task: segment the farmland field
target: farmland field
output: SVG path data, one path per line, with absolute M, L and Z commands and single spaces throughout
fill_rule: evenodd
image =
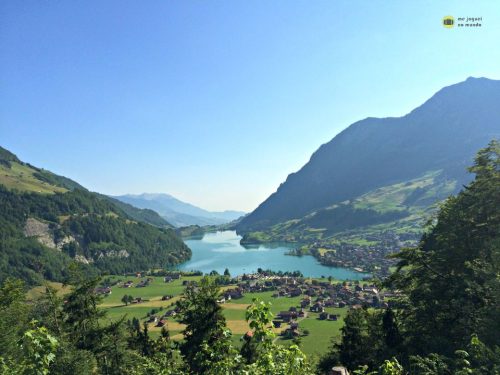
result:
M 163 282 L 163 277 L 152 277 L 153 281 L 148 286 L 139 288 L 135 286 L 143 279 L 132 277 L 113 276 L 109 278 L 114 282 L 132 281 L 133 285 L 127 289 L 116 285 L 112 286 L 112 293 L 104 298 L 100 307 L 106 311 L 106 320 L 115 321 L 124 316 L 128 319 L 137 318 L 142 322 L 147 321 L 149 314 L 160 315 L 169 310 L 173 309 L 185 287 L 181 284 L 185 281 L 199 281 L 199 276 L 186 276 L 168 283 Z M 328 349 L 332 339 L 340 339 L 340 329 L 343 324 L 343 318 L 347 312 L 347 308 L 326 308 L 327 312 L 339 315 L 339 320 L 335 321 L 319 320 L 319 313 L 308 312 L 307 317 L 298 319 L 300 332 L 309 332 L 301 337 L 301 348 L 307 355 L 323 355 Z M 228 328 L 233 332 L 233 345 L 240 346 L 241 338 L 249 329 L 245 316 L 246 309 L 255 297 L 271 303 L 271 310 L 275 316 L 281 311 L 287 310 L 291 307 L 300 307 L 301 297 L 286 297 L 272 298 L 274 291 L 256 293 L 246 293 L 242 298 L 229 301 L 222 305 Z M 182 339 L 181 331 L 185 328 L 182 324 L 178 323 L 175 317 L 168 317 L 166 326 L 174 340 Z M 276 343 L 288 345 L 293 342 L 278 335 L 288 326 L 283 324 L 281 328 L 274 330 L 277 335 Z M 135 298 L 141 297 L 144 302 L 125 305 L 121 300 L 124 295 L 130 295 Z M 152 335 L 158 335 L 161 328 L 150 323 L 149 329 Z M 174 296 L 170 300 L 162 301 L 164 295 Z

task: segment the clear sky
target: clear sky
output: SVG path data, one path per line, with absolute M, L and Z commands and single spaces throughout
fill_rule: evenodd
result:
M 4 0 L 0 2 L 0 144 L 32 164 L 69 177 L 95 191 L 110 194 L 165 192 L 207 209 L 231 209 L 252 210 L 281 184 L 289 173 L 297 171 L 320 146 L 354 121 L 370 116 L 401 116 L 417 106 L 442 87 L 476 75 L 500 79 L 500 1 L 374 1 L 237 0 L 217 1 L 32 1 Z M 483 17 L 481 29 L 446 29 L 440 24 L 444 15 Z

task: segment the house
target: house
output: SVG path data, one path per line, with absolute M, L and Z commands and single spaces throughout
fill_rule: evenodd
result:
M 311 297 L 316 296 L 316 290 L 312 288 L 309 288 L 305 293 L 306 295 L 311 296 Z
M 298 315 L 297 312 L 289 311 L 282 311 L 277 315 L 285 322 L 289 322 L 294 319 L 296 319 Z
M 278 295 L 282 297 L 286 297 L 290 295 L 289 294 L 288 290 L 284 289 L 280 289 L 282 290 L 279 290 Z
M 129 280 L 129 281 L 124 282 L 122 286 L 124 288 L 130 288 L 133 284 L 133 282 Z
M 95 294 L 106 295 L 106 296 L 111 294 L 112 292 L 111 288 L 109 287 L 99 287 L 94 290 Z
M 158 327 L 163 327 L 167 322 L 166 320 L 162 319 L 158 321 L 156 325 Z
M 227 300 L 235 299 L 239 299 L 243 297 L 243 294 L 242 289 L 238 288 L 239 289 L 233 289 L 227 290 L 224 294 L 224 298 Z
M 298 317 L 304 318 L 307 317 L 307 312 L 303 309 L 301 309 L 298 313 Z
M 333 321 L 337 321 L 338 317 L 336 314 L 329 314 L 328 320 Z
M 176 311 L 174 310 L 170 310 L 166 312 L 165 312 L 163 316 L 163 317 L 167 318 L 168 317 L 173 317 L 177 315 Z
M 335 304 L 334 300 L 332 299 L 327 299 L 324 303 L 325 307 L 333 307 Z
M 158 317 L 154 315 L 151 315 L 148 320 L 149 323 L 157 323 L 158 321 Z
M 325 312 L 321 312 L 323 313 L 320 313 L 319 318 L 320 320 L 324 320 L 328 319 L 329 314 Z
M 217 303 L 222 304 L 224 304 L 226 301 L 225 297 L 221 297 L 221 298 L 217 300 Z
M 150 284 L 151 280 L 149 277 L 148 279 L 140 281 L 136 286 L 136 288 L 140 288 L 148 286 Z
M 165 295 L 163 296 L 162 297 L 162 301 L 166 301 L 174 297 L 171 295 Z
M 322 303 L 321 302 L 317 302 L 312 306 L 310 307 L 310 311 L 313 312 L 317 312 L 321 313 L 324 312 L 324 307 Z
M 310 306 L 311 302 L 310 298 L 303 298 L 305 299 L 301 300 L 300 305 L 302 308 L 309 306 Z

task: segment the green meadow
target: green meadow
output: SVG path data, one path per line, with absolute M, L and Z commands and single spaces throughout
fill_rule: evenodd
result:
M 180 298 L 185 286 L 182 285 L 184 281 L 197 281 L 201 278 L 197 276 L 183 277 L 179 280 L 165 283 L 162 277 L 152 277 L 153 281 L 148 286 L 140 288 L 135 287 L 142 279 L 135 277 L 113 276 L 109 278 L 113 282 L 121 282 L 129 280 L 135 284 L 129 288 L 124 288 L 117 285 L 112 286 L 112 294 L 104 297 L 100 306 L 106 313 L 106 319 L 111 322 L 122 318 L 129 319 L 136 318 L 143 322 L 147 321 L 149 314 L 161 315 L 165 312 L 174 308 L 176 301 Z M 272 298 L 273 292 L 264 292 L 260 293 L 246 293 L 243 298 L 229 301 L 222 305 L 228 328 L 233 332 L 233 344 L 238 347 L 241 343 L 242 336 L 250 329 L 245 319 L 246 309 L 255 297 L 267 302 L 271 302 L 271 310 L 275 316 L 281 311 L 287 310 L 293 306 L 299 308 L 302 297 L 288 297 Z M 309 355 L 319 356 L 325 353 L 331 345 L 332 339 L 338 340 L 340 336 L 340 329 L 343 324 L 343 318 L 347 312 L 346 308 L 339 309 L 327 308 L 326 312 L 338 314 L 340 317 L 338 321 L 319 320 L 319 314 L 308 312 L 307 318 L 299 318 L 299 330 L 303 333 L 308 330 L 308 335 L 302 335 L 300 345 L 303 351 Z M 169 317 L 166 327 L 170 332 L 171 337 L 175 340 L 183 339 L 181 333 L 184 328 L 182 324 L 178 323 L 175 317 Z M 126 306 L 120 301 L 124 295 L 143 298 L 143 302 Z M 285 345 L 291 344 L 293 340 L 285 339 L 278 334 L 288 326 L 284 323 L 280 329 L 273 329 L 277 335 L 276 342 Z M 152 335 L 158 335 L 161 328 L 150 324 L 149 329 Z M 162 301 L 163 295 L 172 295 L 173 299 Z M 222 289 L 232 288 L 233 285 Z

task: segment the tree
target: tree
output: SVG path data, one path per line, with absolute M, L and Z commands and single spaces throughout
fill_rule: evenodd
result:
M 77 351 L 86 351 L 92 354 L 97 362 L 98 367 L 106 374 L 111 375 L 124 373 L 127 365 L 126 344 L 124 333 L 124 318 L 108 325 L 103 325 L 103 319 L 105 316 L 105 312 L 97 307 L 101 301 L 101 297 L 97 295 L 94 291 L 100 280 L 99 278 L 85 279 L 84 276 L 74 277 L 75 282 L 72 292 L 67 296 L 63 308 L 63 318 L 65 333 L 70 339 L 70 342 Z
M 207 277 L 203 277 L 197 286 L 189 285 L 184 292 L 184 298 L 177 303 L 181 311 L 181 317 L 180 322 L 187 326 L 183 332 L 185 340 L 181 347 L 181 351 L 185 358 L 192 372 L 199 373 L 211 373 L 220 367 L 224 367 L 228 364 L 227 360 L 232 351 L 230 343 L 230 331 L 227 330 L 226 323 L 221 307 L 217 302 L 220 292 L 218 287 L 213 280 Z
M 230 273 L 228 268 L 225 268 L 224 272 L 224 276 L 226 276 L 230 277 Z
M 372 345 L 369 330 L 369 326 L 367 318 L 367 312 L 363 309 L 356 309 L 354 310 L 350 310 L 345 319 L 344 327 L 341 328 L 342 336 L 341 344 L 337 347 L 339 352 L 339 358 L 341 363 L 351 369 L 354 369 L 362 365 L 367 365 L 369 360 L 366 353 L 370 352 Z
M 31 321 L 32 328 L 26 331 L 18 344 L 23 353 L 22 359 L 15 361 L 10 361 L 0 357 L 0 374 L 39 375 L 48 375 L 50 372 L 50 367 L 56 358 L 55 353 L 58 346 L 58 342 L 56 338 L 49 334 L 48 330 L 44 327 L 36 327 L 37 321 Z
M 385 357 L 391 357 L 397 354 L 402 344 L 402 338 L 398 326 L 396 322 L 396 318 L 394 312 L 391 308 L 387 308 L 384 313 L 382 320 L 382 326 L 385 343 L 387 349 Z
M 313 373 L 306 359 L 305 354 L 301 351 L 297 345 L 293 344 L 289 347 L 274 344 L 273 342 L 275 335 L 270 327 L 272 321 L 271 304 L 262 301 L 258 299 L 254 299 L 252 305 L 248 307 L 246 314 L 246 318 L 253 332 L 252 337 L 254 341 L 254 361 L 245 367 L 243 373 L 248 374 L 262 375 L 266 374 L 285 375 L 306 375 Z
M 152 356 L 154 353 L 154 345 L 152 340 L 150 339 L 149 334 L 148 324 L 145 321 L 143 324 L 143 330 L 139 334 L 138 340 L 138 344 L 140 352 L 143 356 Z
M 135 298 L 131 295 L 126 295 L 126 294 L 121 298 L 121 302 L 123 302 L 126 306 L 131 303 L 134 299 Z
M 0 287 L 0 356 L 16 360 L 22 358 L 22 353 L 19 349 L 17 342 L 24 332 L 29 321 L 29 307 L 25 302 L 25 297 L 24 284 L 22 281 L 13 279 L 6 279 Z
M 75 344 L 78 348 L 91 350 L 97 346 L 101 337 L 100 321 L 104 316 L 104 312 L 97 307 L 101 301 L 101 297 L 95 294 L 94 290 L 98 284 L 99 279 L 95 278 L 94 279 L 86 280 L 75 286 L 73 290 L 68 296 L 64 305 L 63 312 L 65 325 L 71 335 L 74 339 Z
M 455 197 L 451 197 L 442 204 L 436 219 L 430 226 L 417 248 L 405 249 L 395 256 L 399 259 L 397 272 L 388 280 L 387 285 L 403 292 L 401 300 L 404 334 L 407 338 L 410 354 L 425 355 L 432 352 L 452 357 L 455 350 L 467 347 L 471 335 L 476 334 L 489 347 L 500 345 L 500 336 L 497 332 L 500 324 L 500 281 L 497 275 L 500 273 L 500 144 L 493 140 L 486 148 L 478 152 L 473 166 L 469 170 L 476 175 L 474 180 Z
M 129 358 L 127 348 L 127 343 L 124 334 L 124 316 L 121 319 L 103 327 L 99 333 L 100 339 L 99 344 L 92 349 L 102 373 L 112 375 L 120 375 L 126 373 L 129 366 Z

